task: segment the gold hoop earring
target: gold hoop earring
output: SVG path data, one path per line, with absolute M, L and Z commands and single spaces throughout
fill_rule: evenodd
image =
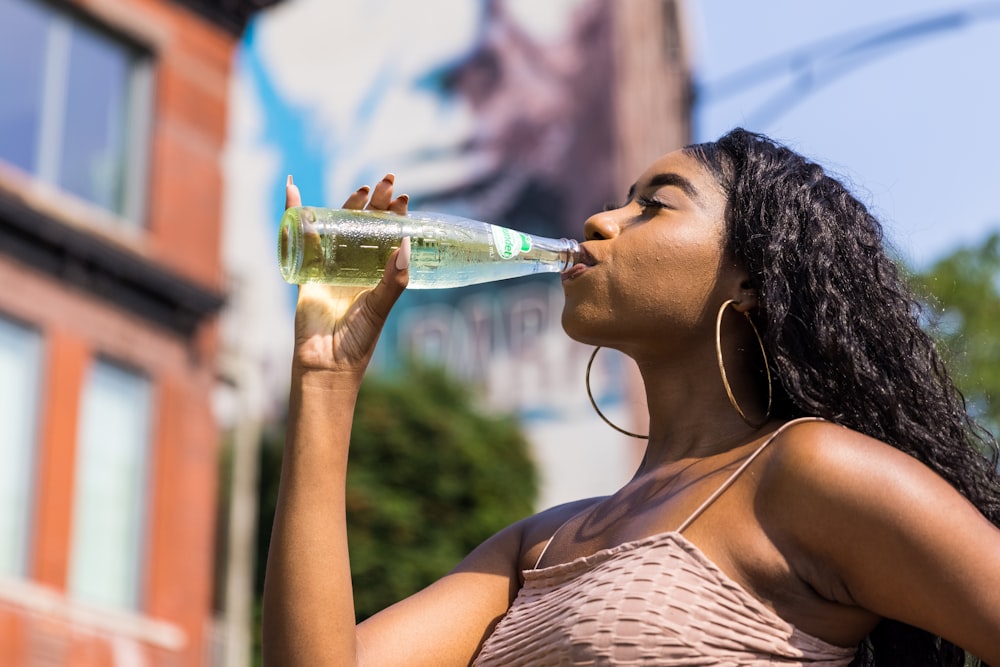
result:
M 628 436 L 640 439 L 648 439 L 649 435 L 641 435 L 626 430 L 618 426 L 609 420 L 602 412 L 599 408 L 593 395 L 590 384 L 590 379 L 591 369 L 597 353 L 601 348 L 601 346 L 596 346 L 589 359 L 586 369 L 585 382 L 587 393 L 593 408 L 600 418 L 607 424 L 617 431 Z
M 748 313 L 743 314 L 755 334 L 764 362 L 766 376 L 767 380 L 768 396 L 767 408 L 763 419 L 758 423 L 751 422 L 739 405 L 734 395 L 727 376 L 724 364 L 721 341 L 721 323 L 726 307 L 736 302 L 731 299 L 724 302 L 718 312 L 716 324 L 716 347 L 718 364 L 723 384 L 730 403 L 744 421 L 753 428 L 761 428 L 769 419 L 772 407 L 773 396 L 772 377 L 764 345 L 757 329 Z

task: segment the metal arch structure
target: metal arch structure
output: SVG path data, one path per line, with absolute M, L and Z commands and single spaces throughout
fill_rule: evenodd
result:
M 969 27 L 973 24 L 1000 19 L 1000 2 L 985 2 L 954 9 L 917 19 L 852 31 L 826 39 L 762 60 L 712 82 L 694 85 L 693 103 L 696 108 L 728 98 L 781 76 L 791 76 L 791 81 L 757 107 L 747 118 L 746 125 L 750 127 L 765 127 L 793 107 L 801 100 L 819 89 L 876 60 L 921 42 L 926 39 Z

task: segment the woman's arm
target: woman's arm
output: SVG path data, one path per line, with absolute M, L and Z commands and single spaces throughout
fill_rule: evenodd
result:
M 942 478 L 917 460 L 881 442 L 833 424 L 804 424 L 790 431 L 775 453 L 770 478 L 778 482 L 769 486 L 769 508 L 780 508 L 780 522 L 806 557 L 836 578 L 837 590 L 846 590 L 856 605 L 875 613 L 927 630 L 962 647 L 991 664 L 1000 664 L 1000 530 Z
M 356 629 L 346 531 L 345 490 L 349 441 L 357 393 L 386 317 L 407 284 L 406 246 L 389 260 L 383 280 L 371 290 L 343 290 L 315 285 L 300 285 L 297 307 L 288 422 L 276 513 L 269 549 L 263 601 L 263 650 L 265 664 L 287 666 L 378 664 L 437 665 L 468 664 L 488 629 L 507 607 L 517 585 L 520 526 L 514 526 L 498 534 L 469 556 L 457 570 L 426 590 L 371 619 L 362 633 Z M 392 198 L 393 181 L 390 175 L 376 186 L 369 202 L 365 187 L 350 196 L 344 207 L 374 208 L 406 214 L 406 197 Z M 286 206 L 300 205 L 299 193 L 289 180 Z M 384 554 L 390 565 L 394 554 Z

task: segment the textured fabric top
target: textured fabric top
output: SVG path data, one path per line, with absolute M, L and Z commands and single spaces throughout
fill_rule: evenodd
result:
M 780 432 L 794 422 L 789 422 L 773 434 L 677 529 L 619 545 L 565 563 L 524 571 L 525 582 L 509 610 L 494 630 L 474 663 L 475 667 L 542 667 L 558 665 L 589 666 L 679 666 L 762 667 L 766 665 L 796 665 L 824 667 L 846 667 L 855 656 L 855 649 L 835 646 L 796 629 L 728 576 L 682 533 L 749 465 Z
M 543 667 L 553 665 L 587 665 L 728 666 L 803 665 L 829 667 L 844 667 L 851 662 L 856 649 L 837 647 L 797 630 L 731 579 L 681 534 L 674 531 L 620 545 L 559 565 L 526 571 L 524 584 L 511 607 L 484 646 L 474 665 L 478 667 Z

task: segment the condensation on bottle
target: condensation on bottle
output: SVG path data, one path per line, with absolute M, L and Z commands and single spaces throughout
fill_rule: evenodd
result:
M 475 220 L 447 214 L 412 211 L 405 216 L 383 211 L 303 207 L 288 208 L 280 223 L 278 239 L 278 260 L 283 278 L 291 284 L 318 283 L 345 286 L 373 286 L 380 280 L 389 257 L 399 246 L 404 237 L 410 237 L 411 251 L 408 287 L 414 289 L 451 288 L 548 272 L 560 272 L 574 265 L 579 248 L 576 240 L 546 238 Z

